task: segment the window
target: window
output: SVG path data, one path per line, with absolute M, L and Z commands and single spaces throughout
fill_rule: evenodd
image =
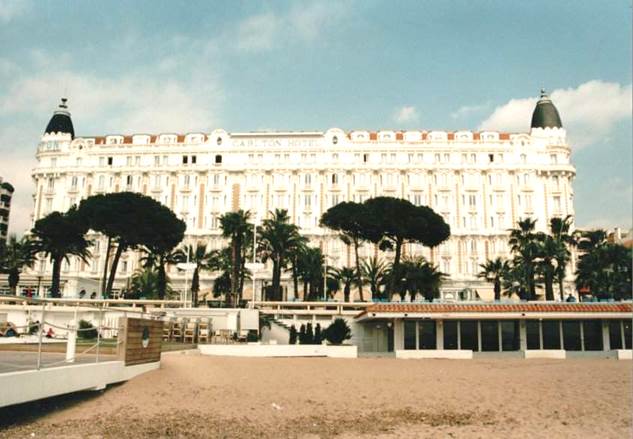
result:
M 476 202 L 476 195 L 472 194 L 468 196 L 468 199 L 470 208 L 476 208 L 477 203 Z
M 131 187 L 133 182 L 133 179 L 131 175 L 127 175 L 129 176 L 126 176 L 126 185 L 129 187 Z
M 77 188 L 78 178 L 77 176 L 73 176 L 71 180 L 71 186 L 74 190 L 75 189 Z
M 192 155 L 191 158 L 191 162 L 192 164 L 196 164 L 197 162 L 197 157 L 196 155 Z
M 562 322 L 564 350 L 578 351 L 582 350 L 581 341 L 581 336 L 580 321 L 574 320 L 565 320 Z
M 526 154 L 521 154 L 520 156 L 520 160 L 522 164 L 525 164 L 527 162 L 527 158 Z
M 338 184 L 338 174 L 332 174 L 331 177 L 332 184 Z
M 457 320 L 443 320 L 444 328 L 444 349 L 454 350 L 458 349 Z
M 160 156 L 154 156 L 154 166 L 160 166 Z
M 538 320 L 526 320 L 526 334 L 527 350 L 536 350 L 541 349 L 540 340 L 540 324 Z
M 311 174 L 305 174 L 304 177 L 304 184 L 306 185 L 310 185 L 311 183 Z
M 188 156 L 184 155 L 183 157 L 182 155 L 182 163 L 184 164 L 188 164 Z
M 141 164 L 141 157 L 139 156 L 135 156 L 135 166 L 140 166 Z
M 218 174 L 213 174 L 213 185 L 219 185 L 220 183 L 220 175 Z
M 436 349 L 436 322 L 433 320 L 422 320 L 418 322 L 418 349 Z
M 99 157 L 99 166 L 105 166 L 105 157 Z
M 443 157 L 443 161 L 446 163 L 449 163 L 450 161 L 450 154 L 448 153 L 444 153 Z
M 473 320 L 461 320 L 459 323 L 460 329 L 460 333 L 461 349 L 477 351 L 479 350 L 478 335 L 478 328 L 477 321 Z
M 551 164 L 558 164 L 558 158 L 556 154 L 551 154 L 550 156 L 550 160 Z
M 519 320 L 504 320 L 500 322 L 501 334 L 502 351 L 515 351 L 519 350 Z
M 309 209 L 311 206 L 312 195 L 308 194 L 304 195 L 304 205 L 306 209 Z
M 363 154 L 363 162 L 366 163 L 369 161 L 369 154 Z
M 480 320 L 481 329 L 482 351 L 499 351 L 499 344 L 498 321 L 494 320 Z
M 543 349 L 560 349 L 560 320 L 543 320 L 542 325 Z
M 584 350 L 589 351 L 599 351 L 603 350 L 602 327 L 602 322 L 599 320 L 584 320 L 582 324 L 584 344 Z
M 82 158 L 76 158 L 76 166 L 81 166 L 82 164 Z
M 488 154 L 489 160 L 490 163 L 494 162 L 494 154 Z
M 416 349 L 416 322 L 412 320 L 404 320 L 404 350 L 412 350 Z
M 434 154 L 434 157 L 435 163 L 440 163 L 440 154 L 436 154 L 438 153 Z
M 107 161 L 108 166 L 112 166 L 113 164 L 113 157 L 109 157 L 108 156 Z
M 100 189 L 104 189 L 105 183 L 105 176 L 101 175 L 98 179 L 98 188 Z
M 561 197 L 559 196 L 555 196 L 553 197 L 554 205 L 554 210 L 556 211 L 560 211 L 561 209 Z
M 222 155 L 215 155 L 215 164 L 221 164 L 222 162 Z
M 476 163 L 476 154 L 472 153 L 470 156 L 470 162 L 472 163 Z
M 614 350 L 623 348 L 622 327 L 620 320 L 609 320 L 608 324 L 609 330 L 610 349 Z

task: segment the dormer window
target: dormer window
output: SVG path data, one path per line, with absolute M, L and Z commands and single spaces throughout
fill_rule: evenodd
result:
M 332 141 L 332 142 L 335 146 L 338 142 L 338 138 L 337 136 L 333 136 Z
M 219 136 L 216 140 L 216 142 L 218 146 L 222 145 L 222 138 L 220 137 Z M 217 161 L 216 163 L 218 163 Z M 220 162 L 221 164 L 221 161 Z

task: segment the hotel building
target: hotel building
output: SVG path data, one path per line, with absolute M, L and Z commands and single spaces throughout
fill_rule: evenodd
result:
M 241 208 L 261 218 L 275 208 L 287 209 L 292 220 L 313 243 L 323 249 L 330 265 L 353 265 L 353 253 L 331 231 L 318 226 L 322 212 L 342 201 L 361 201 L 381 195 L 405 198 L 417 205 L 429 205 L 451 226 L 451 239 L 433 250 L 409 243 L 405 250 L 407 255 L 423 255 L 450 276 L 443 291 L 445 299 L 466 288 L 475 289 L 486 299 L 492 287 L 476 278 L 480 264 L 491 258 L 509 256 L 508 231 L 520 218 L 536 217 L 538 230 L 546 230 L 550 217 L 574 215 L 572 182 L 576 171 L 570 160 L 571 149 L 557 109 L 544 92 L 534 110 L 529 131 L 518 133 L 455 131 L 344 131 L 338 128 L 309 132 L 227 132 L 219 128 L 210 132 L 88 136 L 76 136 L 65 98 L 53 115 L 36 150 L 37 165 L 32 174 L 35 188 L 33 222 L 53 211 L 64 211 L 92 194 L 129 191 L 145 194 L 171 208 L 187 225 L 185 242 L 206 241 L 212 249 L 225 245 L 219 226 L 220 215 Z M 89 263 L 72 260 L 62 268 L 63 295 L 74 296 L 79 289 L 97 290 L 103 269 L 105 240 L 97 240 Z M 123 288 L 138 265 L 138 255 L 129 251 L 121 260 L 115 289 Z M 43 261 L 31 271 L 48 280 L 50 267 Z M 361 257 L 373 256 L 379 250 L 367 243 L 361 250 Z M 177 289 L 184 285 L 184 278 L 174 270 L 170 275 Z M 202 291 L 210 290 L 213 274 L 202 275 Z
M 2 177 L 0 177 L 0 242 L 5 242 L 7 238 L 8 232 L 8 225 L 10 213 L 11 204 L 11 200 L 13 195 L 14 189 L 12 185 L 7 182 L 3 182 Z

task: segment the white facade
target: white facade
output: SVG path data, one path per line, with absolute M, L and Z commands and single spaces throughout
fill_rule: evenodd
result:
M 572 181 L 575 174 L 564 128 L 534 128 L 528 133 L 416 131 L 346 132 L 335 128 L 322 132 L 271 132 L 229 133 L 220 129 L 205 133 L 88 137 L 75 137 L 62 133 L 44 134 L 37 150 L 38 166 L 32 171 L 35 187 L 33 222 L 54 210 L 64 211 L 88 196 L 103 192 L 134 191 L 148 195 L 169 207 L 187 223 L 186 241 L 204 240 L 213 248 L 223 247 L 218 217 L 226 212 L 242 208 L 262 217 L 275 208 L 287 209 L 291 218 L 314 243 L 324 248 L 330 265 L 353 265 L 353 254 L 334 234 L 318 226 L 321 213 L 341 201 L 361 201 L 381 195 L 405 198 L 418 205 L 428 205 L 443 216 L 451 228 L 451 238 L 433 251 L 418 245 L 407 245 L 406 254 L 423 255 L 451 276 L 447 287 L 486 286 L 475 279 L 480 265 L 490 258 L 509 256 L 506 231 L 524 217 L 536 218 L 538 230 L 546 230 L 550 217 L 574 215 Z M 74 285 L 73 279 L 99 279 L 103 270 L 105 241 L 93 249 L 94 257 L 89 265 L 76 260 L 62 268 L 62 278 Z M 121 283 L 138 267 L 138 257 L 130 252 L 119 265 Z M 373 255 L 379 250 L 367 243 L 360 252 L 362 257 Z M 35 269 L 41 273 L 50 269 L 40 266 Z

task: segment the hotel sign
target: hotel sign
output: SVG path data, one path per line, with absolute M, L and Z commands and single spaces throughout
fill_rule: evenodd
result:
M 264 149 L 269 148 L 279 148 L 283 149 L 286 148 L 290 149 L 301 148 L 308 148 L 321 146 L 321 138 L 283 137 L 257 137 L 255 138 L 233 138 L 232 142 L 234 146 L 248 148 L 260 148 Z

